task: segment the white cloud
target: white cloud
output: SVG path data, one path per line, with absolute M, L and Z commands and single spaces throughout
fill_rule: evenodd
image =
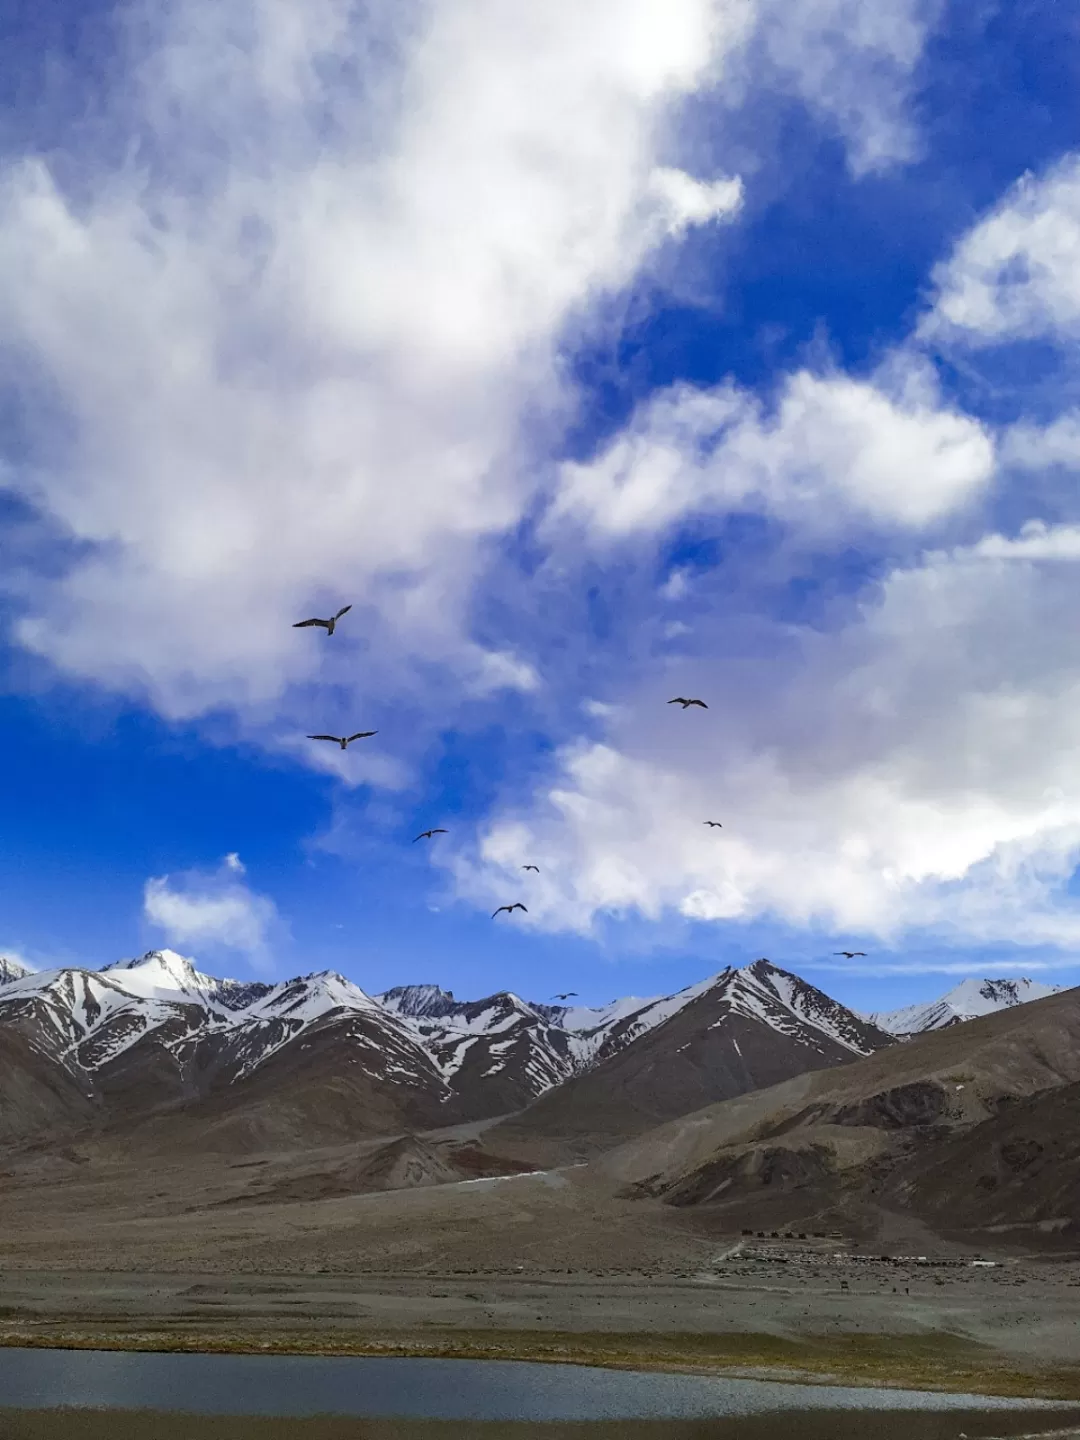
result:
M 972 547 L 972 555 L 987 558 L 1080 561 L 1080 525 L 1066 524 L 1051 526 L 1040 520 L 1032 520 L 1025 523 L 1016 537 L 1008 537 L 997 534 L 986 535 Z
M 849 167 L 857 178 L 918 157 L 920 141 L 909 111 L 912 76 L 922 55 L 926 39 L 942 14 L 941 0 L 894 0 L 888 4 L 874 4 L 861 0 L 765 0 L 761 7 L 760 31 L 766 58 L 783 86 L 798 96 L 845 140 Z
M 144 889 L 144 914 L 147 921 L 164 932 L 169 943 L 216 946 L 243 952 L 255 959 L 266 957 L 272 933 L 280 922 L 273 901 L 253 891 L 239 879 L 246 871 L 236 854 L 229 854 L 216 871 L 208 872 L 195 870 L 147 879 Z
M 1057 466 L 1069 469 L 1080 469 L 1080 412 L 1073 410 L 1063 414 L 1046 426 L 1022 422 L 1011 426 L 1004 434 L 1001 447 L 1001 458 L 1005 463 L 1024 470 L 1041 470 Z
M 683 171 L 659 166 L 650 177 L 650 188 L 662 206 L 668 234 L 679 237 L 688 228 L 718 219 L 730 220 L 736 217 L 743 205 L 743 185 L 740 178 L 724 178 L 711 182 L 700 182 Z
M 475 671 L 471 678 L 472 687 L 477 693 L 485 694 L 504 689 L 508 689 L 529 692 L 537 689 L 540 684 L 540 678 L 532 665 L 507 651 L 477 651 Z
M 25 589 L 17 639 L 68 673 L 140 695 L 170 717 L 234 707 L 258 730 L 297 686 L 356 674 L 351 635 L 366 638 L 365 672 L 382 693 L 416 683 L 409 666 L 436 661 L 469 687 L 476 683 L 467 607 L 484 565 L 484 541 L 522 519 L 538 483 L 520 420 L 569 405 L 554 353 L 561 333 L 598 295 L 628 284 L 664 236 L 739 210 L 740 180 L 698 181 L 677 166 L 673 120 L 684 97 L 737 82 L 759 37 L 785 81 L 837 119 L 863 169 L 898 147 L 880 139 L 879 93 L 892 116 L 925 32 L 923 8 L 905 0 L 885 18 L 866 0 L 803 0 L 792 8 L 758 0 L 598 0 L 584 10 L 460 0 L 422 8 L 314 0 L 295 12 L 276 4 L 180 0 L 130 13 L 126 75 L 99 127 L 83 127 L 55 163 L 32 154 L 0 171 L 0 333 L 10 354 L 33 456 L 5 476 L 58 529 L 90 547 L 62 578 L 40 576 Z M 355 604 L 350 626 L 325 647 L 289 623 L 344 596 Z M 70 193 L 57 177 L 78 173 Z
M 398 17 L 380 37 L 376 10 L 356 29 L 346 4 L 322 0 L 293 15 L 274 5 L 222 8 L 205 0 L 184 0 L 133 31 L 138 62 L 132 107 L 113 118 L 144 139 L 147 159 L 115 170 L 84 156 L 78 197 L 64 193 L 46 162 L 32 157 L 5 170 L 0 185 L 0 322 L 6 346 L 22 359 L 23 401 L 41 446 L 34 469 L 20 468 L 14 481 L 56 525 L 96 548 L 63 577 L 35 585 L 16 636 L 68 672 L 146 694 L 167 715 L 190 715 L 212 707 L 265 708 L 327 661 L 340 668 L 353 637 L 365 634 L 376 680 L 432 658 L 484 684 L 533 684 L 523 661 L 474 655 L 465 612 L 482 563 L 480 541 L 517 521 L 535 483 L 517 436 L 521 410 L 564 403 L 552 353 L 563 326 L 599 292 L 626 284 L 669 229 L 733 210 L 738 182 L 702 185 L 671 169 L 657 193 L 657 162 L 669 107 L 697 88 L 743 32 L 743 18 L 708 0 L 602 0 L 585 12 L 455 2 Z M 322 646 L 289 622 L 343 596 L 355 604 L 350 626 Z M 374 69 L 368 48 L 380 44 L 397 69 Z M 347 77 L 336 89 L 323 79 L 330 64 Z
M 351 783 L 401 787 L 435 705 L 442 724 L 456 697 L 556 685 L 511 639 L 485 649 L 470 637 L 470 613 L 497 539 L 534 513 L 546 459 L 533 445 L 573 411 L 558 353 L 560 337 L 604 294 L 630 284 L 664 238 L 740 213 L 741 181 L 692 179 L 673 128 L 685 97 L 777 78 L 841 133 L 859 175 L 914 154 L 907 90 L 937 6 L 848 0 L 601 0 L 581 9 L 454 0 L 428 8 L 366 6 L 361 27 L 345 0 L 302 5 L 181 0 L 144 10 L 130 32 L 133 68 L 107 120 L 132 157 L 120 166 L 87 148 L 62 164 L 31 156 L 0 171 L 0 326 L 34 458 L 0 471 L 58 530 L 89 547 L 68 573 L 27 586 L 17 638 L 69 674 L 142 695 L 167 716 L 234 708 L 252 732 Z M 741 687 L 718 669 L 708 614 L 668 624 L 728 697 L 703 726 L 663 707 L 669 693 L 618 693 L 584 708 L 610 731 L 606 745 L 570 744 L 538 810 L 495 823 L 474 863 L 457 857 L 462 886 L 479 896 L 523 843 L 544 867 L 529 923 L 585 925 L 603 907 L 709 915 L 829 915 L 883 927 L 933 913 L 932 887 L 998 866 L 964 924 L 1001 926 L 1003 874 L 1016 895 L 1029 874 L 1033 908 L 1071 852 L 1073 813 L 1062 799 L 1033 808 L 1020 794 L 1033 766 L 1008 741 L 1022 727 L 1048 783 L 1072 793 L 1057 727 L 1073 698 L 1031 619 L 1058 604 L 1039 556 L 952 551 L 890 578 L 876 610 Z M 590 464 L 564 467 L 555 515 L 581 522 L 586 541 L 659 532 L 686 515 L 750 509 L 778 517 L 819 542 L 861 525 L 920 532 L 978 497 L 994 468 L 993 444 L 981 425 L 947 406 L 908 355 L 868 380 L 803 372 L 789 377 L 773 410 L 736 388 L 673 389 L 643 405 L 626 432 Z M 148 880 L 145 914 L 178 944 L 217 943 L 259 953 L 276 918 L 231 856 L 217 873 Z M 306 731 L 378 728 L 382 703 L 408 716 L 391 747 L 311 745 Z M 290 623 L 349 601 L 354 607 L 332 640 Z M 884 720 L 929 668 L 932 699 L 891 730 Z M 1021 625 L 989 690 L 976 667 L 999 639 Z M 1009 782 L 977 778 L 959 799 L 948 786 L 980 758 Z M 711 836 L 685 824 L 705 804 L 726 826 Z M 937 789 L 919 768 L 933 762 L 946 776 Z M 672 576 L 666 598 L 687 599 L 687 584 Z
M 956 339 L 975 345 L 1046 336 L 1070 341 L 1080 327 L 1080 155 L 1070 155 L 1041 178 L 1026 174 L 986 217 L 963 236 L 949 259 L 934 273 L 938 291 L 934 307 L 921 324 L 924 338 Z
M 807 531 L 824 531 L 856 521 L 919 528 L 970 501 L 988 481 L 994 468 L 993 442 L 979 422 L 940 404 L 922 375 L 889 393 L 884 374 L 878 384 L 801 372 L 789 377 L 774 414 L 768 416 L 756 398 L 727 384 L 708 391 L 678 384 L 645 402 L 626 429 L 594 461 L 564 464 L 555 517 L 574 515 L 598 532 L 615 536 L 660 530 L 681 516 L 695 512 L 753 510 L 796 521 Z
M 1050 973 L 1076 969 L 1075 955 L 1062 953 L 1045 959 L 1032 960 L 1026 953 L 1022 958 L 1014 956 L 1003 959 L 988 959 L 982 957 L 957 961 L 943 958 L 923 958 L 916 955 L 895 963 L 884 962 L 876 955 L 861 961 L 835 963 L 815 960 L 812 965 L 815 970 L 838 971 L 848 974 L 877 976 L 890 975 L 944 974 L 971 977 L 976 974 L 989 977 L 997 975 L 1015 977 L 1021 967 L 1027 977 L 1034 973 Z
M 1080 857 L 1080 632 L 1059 622 L 1074 609 L 1080 546 L 1075 527 L 1028 527 L 1018 537 L 988 536 L 970 546 L 928 553 L 919 563 L 894 570 L 842 628 L 828 633 L 803 632 L 796 657 L 770 655 L 736 665 L 710 657 L 709 643 L 623 699 L 625 715 L 602 743 L 581 741 L 564 748 L 557 773 L 532 806 L 496 817 L 474 857 L 457 857 L 459 883 L 470 894 L 499 894 L 505 866 L 526 849 L 542 867 L 543 883 L 530 907 L 531 924 L 587 930 L 600 912 L 659 918 L 666 910 L 705 921 L 767 917 L 890 940 L 925 929 L 951 941 L 1075 947 L 1080 941 L 1080 906 L 1063 889 Z M 668 693 L 698 693 L 712 701 L 709 712 L 669 712 Z M 704 819 L 721 819 L 723 831 L 705 830 Z M 693 675 L 695 690 L 669 689 Z
M 690 588 L 690 573 L 686 567 L 675 567 L 660 589 L 661 598 L 671 601 L 677 601 L 686 597 Z

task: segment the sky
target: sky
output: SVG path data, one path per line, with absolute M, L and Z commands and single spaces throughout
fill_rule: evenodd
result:
M 967 975 L 1024 974 L 1062 985 L 1080 983 L 1080 126 L 1075 100 L 1080 19 L 1031 0 L 613 0 L 566 7 L 490 0 L 175 0 L 170 6 L 51 0 L 0 21 L 0 883 L 0 952 L 36 966 L 99 965 L 168 944 L 215 974 L 278 978 L 332 967 L 369 991 L 433 981 L 467 999 L 506 987 L 535 1000 L 572 988 L 585 1003 L 668 992 L 763 954 L 864 1010 L 931 998 Z M 334 635 L 294 622 L 352 605 Z M 308 735 L 376 730 L 344 751 Z

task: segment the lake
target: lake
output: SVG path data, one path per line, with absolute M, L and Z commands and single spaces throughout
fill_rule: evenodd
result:
M 232 1440 L 386 1437 L 546 1436 L 697 1437 L 832 1437 L 866 1435 L 871 1411 L 875 1440 L 933 1440 L 1065 1430 L 1080 1423 L 1080 1407 L 1038 1409 L 1024 1401 L 911 1391 L 796 1385 L 718 1377 L 631 1372 L 570 1365 L 436 1359 L 151 1353 L 0 1347 L 0 1440 L 31 1440 L 57 1433 L 56 1406 L 74 1407 L 63 1417 L 64 1440 L 122 1440 L 127 1433 L 169 1440 Z

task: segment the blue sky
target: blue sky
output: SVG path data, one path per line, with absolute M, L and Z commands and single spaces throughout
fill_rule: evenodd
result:
M 167 942 L 217 973 L 281 975 L 333 966 L 368 989 L 431 979 L 468 997 L 505 985 L 534 998 L 572 987 L 587 1001 L 666 991 L 763 953 L 867 1009 L 934 995 L 968 973 L 1022 973 L 1079 982 L 1080 641 L 1073 635 L 1080 549 L 1080 137 L 1072 93 L 1080 36 L 1065 7 L 844 0 L 598 0 L 584 18 L 451 2 L 379 11 L 319 0 L 288 30 L 260 0 L 180 0 L 170 8 L 53 5 L 0 49 L 0 525 L 5 563 L 0 596 L 0 948 L 38 965 L 104 962 Z M 304 736 L 342 727 L 380 732 L 343 755 Z M 334 638 L 290 622 L 353 603 Z M 520 898 L 530 915 L 491 922 L 494 905 Z M 671 694 L 702 695 L 708 712 L 667 706 Z M 832 956 L 840 947 L 871 952 L 856 970 Z

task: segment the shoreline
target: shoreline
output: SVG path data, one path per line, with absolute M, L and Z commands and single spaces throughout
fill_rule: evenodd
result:
M 865 1440 L 867 1418 L 872 1414 L 877 1440 L 955 1440 L 957 1423 L 962 1423 L 968 1440 L 1076 1440 L 1080 1430 L 1049 1420 L 1044 1426 L 1029 1412 L 1011 1415 L 971 1411 L 942 1413 L 881 1411 L 867 1412 L 817 1411 L 696 1420 L 481 1421 L 360 1419 L 340 1416 L 284 1418 L 209 1415 L 189 1412 L 71 1408 L 66 1410 L 0 1409 L 0 1421 L 14 1440 L 54 1440 L 58 1412 L 63 1414 L 65 1440 L 143 1440 L 150 1434 L 157 1440 L 356 1440 L 358 1422 L 366 1440 L 790 1440 L 793 1422 L 797 1424 L 800 1440 Z
M 1080 1364 L 1020 1367 L 1014 1357 L 938 1334 L 913 1344 L 911 1336 L 882 1334 L 859 1336 L 819 1335 L 784 1341 L 768 1334 L 658 1336 L 639 1333 L 583 1332 L 553 1335 L 549 1332 L 483 1333 L 430 1329 L 423 1333 L 331 1335 L 317 1330 L 278 1329 L 270 1340 L 245 1332 L 179 1327 L 124 1329 L 105 1325 L 12 1325 L 0 1329 L 0 1348 L 354 1358 L 427 1358 L 565 1364 L 607 1369 L 761 1380 L 813 1387 L 826 1385 L 978 1395 L 982 1397 L 1080 1403 Z

